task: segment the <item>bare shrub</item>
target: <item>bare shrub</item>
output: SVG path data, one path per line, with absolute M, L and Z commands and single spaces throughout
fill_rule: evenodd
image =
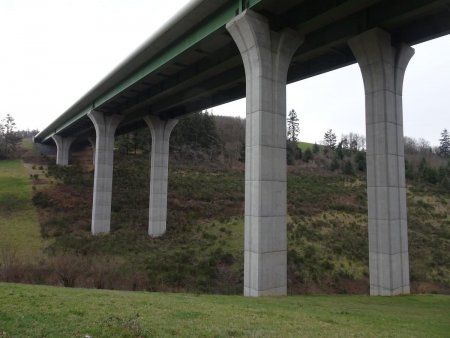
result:
M 87 259 L 81 256 L 73 254 L 67 253 L 62 254 L 53 258 L 51 263 L 53 270 L 64 287 L 74 287 L 76 282 L 84 272 L 89 271 L 89 263 Z
M 105 256 L 96 256 L 91 260 L 90 269 L 90 276 L 94 287 L 98 289 L 113 288 L 118 288 L 115 285 L 118 278 L 119 277 L 122 264 L 118 258 Z
M 24 271 L 23 266 L 20 261 L 15 248 L 11 246 L 6 246 L 0 249 L 0 280 L 7 282 L 20 282 L 23 276 Z

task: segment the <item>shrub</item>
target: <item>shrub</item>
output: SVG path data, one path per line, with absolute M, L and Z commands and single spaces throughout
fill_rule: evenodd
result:
M 52 204 L 52 202 L 50 198 L 47 193 L 42 192 L 38 192 L 33 195 L 32 200 L 33 204 L 37 207 L 46 208 L 50 207 Z
M 338 157 L 333 157 L 333 158 L 330 164 L 330 170 L 333 171 L 339 168 L 339 162 L 337 158 Z
M 307 148 L 304 153 L 303 156 L 303 160 L 304 162 L 308 162 L 313 159 L 313 153 L 310 148 Z
M 366 156 L 364 152 L 360 151 L 358 151 L 355 156 L 354 161 L 355 159 L 356 168 L 360 171 L 365 171 L 366 169 Z
M 343 169 L 343 173 L 346 175 L 354 175 L 354 171 L 353 166 L 351 161 L 347 160 L 344 162 Z

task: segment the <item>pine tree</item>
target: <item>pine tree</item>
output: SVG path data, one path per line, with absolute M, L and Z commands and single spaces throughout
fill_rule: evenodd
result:
M 336 142 L 337 138 L 335 133 L 334 133 L 332 129 L 329 129 L 324 135 L 324 143 L 326 147 L 332 150 L 335 150 L 336 146 Z
M 450 157 L 450 137 L 449 133 L 447 129 L 444 129 L 441 134 L 440 144 L 439 149 L 439 155 L 442 157 L 446 158 Z
M 294 142 L 298 142 L 298 136 L 300 131 L 299 124 L 299 120 L 296 112 L 293 108 L 288 114 L 287 127 L 287 137 L 289 141 Z
M 20 142 L 20 138 L 16 130 L 16 124 L 13 118 L 10 114 L 7 114 L 5 118 L 0 122 L 0 153 L 6 154 L 14 152 L 18 143 Z

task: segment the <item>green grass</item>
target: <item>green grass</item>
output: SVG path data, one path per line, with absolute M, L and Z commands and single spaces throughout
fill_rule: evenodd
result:
M 31 182 L 21 160 L 1 160 L 0 166 L 0 249 L 13 250 L 18 256 L 27 260 L 33 260 L 39 257 L 45 244 L 40 235 L 40 226 L 38 220 L 37 214 L 32 204 L 31 199 L 32 190 Z
M 313 143 L 303 142 L 298 142 L 298 147 L 303 151 L 304 151 L 309 148 L 312 152 L 314 144 Z M 319 147 L 321 147 L 320 144 Z
M 246 298 L 239 296 L 222 296 L 131 292 L 60 288 L 0 283 L 0 335 L 7 337 L 82 337 L 87 334 L 96 337 L 164 337 L 168 336 L 189 337 L 385 337 L 447 337 L 450 330 L 450 297 L 438 295 L 390 297 L 346 296 L 297 296 L 278 298 Z
M 38 152 L 31 138 L 25 138 L 24 140 L 23 138 L 20 144 L 20 147 L 25 150 L 28 151 L 32 152 L 34 154 L 38 154 Z

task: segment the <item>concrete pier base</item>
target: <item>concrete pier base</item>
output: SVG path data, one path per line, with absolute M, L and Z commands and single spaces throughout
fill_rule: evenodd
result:
M 52 137 L 55 142 L 57 147 L 57 151 L 56 162 L 57 165 L 66 166 L 69 164 L 70 148 L 70 147 L 75 139 L 74 137 L 63 137 L 59 135 L 53 135 Z
M 91 111 L 88 115 L 95 127 L 96 133 L 95 158 L 94 183 L 92 217 L 91 230 L 93 234 L 106 233 L 110 233 L 111 207 L 113 170 L 114 146 L 114 135 L 117 127 L 124 117 L 117 115 L 107 116 L 100 112 L 95 111 Z
M 370 295 L 389 295 L 406 294 L 410 293 L 408 243 L 403 130 L 402 91 L 404 74 L 408 63 L 414 53 L 413 49 L 406 45 L 392 46 L 390 35 L 386 32 L 377 28 L 366 32 L 350 40 L 349 45 L 359 64 L 364 81 L 366 108 L 367 181 L 368 203 L 368 211 L 370 290 Z
M 174 119 L 162 120 L 158 117 L 154 116 L 147 116 L 145 120 L 151 132 L 152 138 L 151 163 L 150 180 L 149 215 L 149 221 L 148 234 L 154 237 L 161 236 L 166 232 L 167 212 L 167 198 L 168 176 L 169 143 L 170 135 L 178 120 Z
M 292 56 L 303 40 L 296 32 L 287 29 L 277 33 L 270 31 L 267 19 L 251 10 L 246 10 L 227 24 L 227 28 L 239 48 L 245 68 L 247 105 L 246 112 L 245 211 L 244 291 L 244 296 L 286 295 L 287 291 L 287 230 L 286 226 L 287 208 L 286 132 L 286 78 Z

